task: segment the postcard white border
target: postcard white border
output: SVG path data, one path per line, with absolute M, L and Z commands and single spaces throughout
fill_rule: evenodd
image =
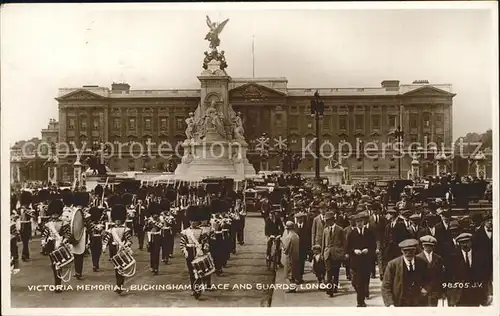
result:
M 216 11 L 236 10 L 240 11 L 265 10 L 301 10 L 306 9 L 313 10 L 347 10 L 426 9 L 436 10 L 443 9 L 458 9 L 462 10 L 479 9 L 487 9 L 491 11 L 494 23 L 492 23 L 494 38 L 492 45 L 492 56 L 497 66 L 492 68 L 491 80 L 492 94 L 494 155 L 493 160 L 494 199 L 493 216 L 495 230 L 494 237 L 494 300 L 493 306 L 477 308 L 452 308 L 448 309 L 438 308 L 372 308 L 366 309 L 351 307 L 318 308 L 313 307 L 267 308 L 225 308 L 224 312 L 234 314 L 253 313 L 261 315 L 301 315 L 341 313 L 356 314 L 382 312 L 388 315 L 425 313 L 426 315 L 440 313 L 459 315 L 497 315 L 499 310 L 500 285 L 499 278 L 499 242 L 498 229 L 499 225 L 498 206 L 499 193 L 498 188 L 498 142 L 499 138 L 498 121 L 499 116 L 498 67 L 498 4 L 494 2 L 435 2 L 424 1 L 420 2 L 376 2 L 314 3 L 216 3 L 122 4 L 13 4 L 4 6 L 1 13 L 8 12 L 8 6 L 56 6 L 60 8 L 64 6 L 73 6 L 90 7 L 94 10 L 183 10 Z M 185 308 L 32 308 L 11 308 L 10 293 L 10 265 L 8 256 L 1 255 L 2 277 L 2 315 L 55 315 L 63 313 L 67 315 L 85 315 L 89 314 L 106 315 L 116 314 L 127 315 L 164 315 L 165 313 L 179 315 L 190 315 L 203 312 L 207 316 L 221 313 L 221 308 L 205 308 L 201 307 Z M 2 241 L 9 240 L 10 172 L 9 144 L 4 141 L 6 135 L 9 131 L 4 128 L 1 131 L 1 147 L 2 151 L 1 160 L 1 189 L 1 209 Z M 8 242 L 1 242 L 2 255 L 9 253 L 9 246 Z M 5 118 L 2 114 L 0 126 L 5 126 Z M 0 83 L 8 79 L 2 77 Z M 2 42 L 2 46 L 10 44 Z M 332 306 L 336 302 L 332 299 Z

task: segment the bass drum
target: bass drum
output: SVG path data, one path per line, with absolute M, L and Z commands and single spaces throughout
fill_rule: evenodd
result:
M 84 234 L 84 227 L 85 229 L 84 220 L 84 216 L 83 212 L 79 209 L 75 209 L 72 213 L 70 217 L 71 218 L 70 222 L 71 234 L 74 240 L 77 242 L 81 240 Z

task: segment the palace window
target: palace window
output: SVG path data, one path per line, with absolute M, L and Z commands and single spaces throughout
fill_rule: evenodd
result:
M 80 129 L 82 130 L 86 130 L 87 128 L 87 121 L 86 117 L 82 117 L 80 123 Z
M 326 130 L 330 130 L 331 128 L 331 116 L 324 116 L 323 121 L 323 129 Z
M 100 118 L 96 117 L 94 118 L 93 119 L 93 129 L 95 130 L 99 130 L 99 119 Z
M 363 130 L 364 128 L 364 116 L 362 115 L 355 115 L 355 126 L 356 130 Z
M 410 134 L 410 142 L 418 142 L 418 134 Z
M 422 114 L 423 124 L 424 128 L 429 128 L 430 126 L 430 114 L 429 112 L 425 112 Z
M 144 129 L 147 130 L 151 130 L 151 118 L 145 118 L 144 121 Z
M 135 118 L 129 118 L 128 123 L 128 129 L 131 130 L 135 130 L 136 128 L 136 122 Z
M 72 130 L 75 129 L 75 118 L 69 118 L 68 123 L 68 129 Z
M 291 115 L 289 116 L 289 120 L 290 128 L 293 129 L 298 129 L 299 125 L 299 116 L 297 115 Z
M 388 118 L 388 122 L 389 128 L 396 128 L 397 123 L 396 122 L 396 115 L 389 115 Z
M 372 115 L 372 129 L 380 129 L 380 115 L 376 114 L 378 115 Z
M 168 121 L 166 117 L 161 117 L 160 120 L 160 130 L 163 130 L 164 131 L 168 129 Z
M 120 130 L 121 127 L 121 123 L 120 118 L 113 118 L 113 130 Z
M 339 129 L 342 130 L 347 130 L 347 116 L 345 115 L 340 115 L 339 118 Z
M 443 114 L 439 113 L 437 114 L 435 114 L 436 123 L 436 127 L 441 128 L 443 127 L 444 119 L 444 118 Z
M 416 114 L 410 114 L 410 128 L 413 129 L 417 129 L 418 127 L 418 115 Z
M 276 113 L 275 116 L 275 121 L 276 127 L 277 129 L 281 129 L 282 127 L 282 114 L 280 113 Z
M 184 123 L 185 123 L 183 118 L 181 117 L 176 117 L 176 128 L 177 130 L 181 130 L 184 129 Z

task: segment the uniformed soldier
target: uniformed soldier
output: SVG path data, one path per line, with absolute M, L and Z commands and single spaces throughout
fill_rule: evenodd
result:
M 206 206 L 199 206 L 200 214 L 200 227 L 202 231 L 202 234 L 207 236 L 209 244 L 211 239 L 212 240 L 215 233 L 212 229 L 211 225 L 210 224 L 210 218 L 211 216 L 210 211 L 211 211 L 210 207 Z M 210 288 L 211 286 L 211 275 L 207 275 L 203 280 L 203 284 L 207 287 L 205 288 Z M 209 253 L 210 251 L 210 247 L 208 251 Z
M 93 268 L 93 272 L 98 272 L 100 259 L 102 253 L 102 249 L 103 235 L 105 230 L 105 226 L 102 221 L 102 210 L 94 206 L 89 210 L 90 216 L 90 249 L 92 258 Z
M 26 191 L 22 191 L 19 199 L 20 207 L 18 211 L 20 218 L 20 235 L 23 246 L 21 259 L 24 261 L 29 261 L 30 259 L 29 242 L 32 237 L 32 226 L 31 222 L 35 215 L 35 211 L 31 207 L 32 199 L 33 197 L 31 192 Z
M 162 243 L 161 249 L 162 257 L 162 261 L 167 265 L 169 258 L 173 258 L 174 236 L 175 217 L 171 214 L 170 209 L 170 202 L 166 199 L 161 199 L 160 206 L 162 211 L 160 217 L 163 224 L 161 231 Z
M 145 230 L 148 237 L 148 248 L 150 255 L 150 269 L 153 274 L 157 275 L 158 273 L 160 256 L 160 252 L 162 245 L 162 231 L 163 223 L 160 219 L 160 214 L 161 212 L 159 203 L 151 202 L 148 207 L 148 213 L 150 216 L 146 223 Z
M 190 206 L 186 211 L 186 216 L 190 223 L 190 227 L 182 231 L 180 235 L 180 250 L 186 258 L 186 263 L 189 273 L 191 288 L 193 291 L 193 296 L 197 299 L 199 298 L 203 289 L 201 281 L 196 279 L 195 278 L 192 262 L 194 259 L 203 255 L 209 251 L 209 239 L 207 235 L 204 235 L 202 230 L 200 227 L 200 218 L 198 208 L 195 206 Z
M 44 227 L 42 234 L 42 245 L 44 252 L 49 254 L 63 245 L 69 242 L 71 236 L 70 225 L 61 218 L 64 206 L 61 200 L 54 200 L 48 205 L 47 214 L 50 217 Z M 60 287 L 62 282 L 61 275 L 62 271 L 56 268 L 54 258 L 50 257 L 52 270 L 54 277 L 54 284 L 56 288 L 54 292 L 59 293 L 63 291 Z
M 10 244 L 11 270 L 13 274 L 17 274 L 20 271 L 19 266 L 18 242 L 20 241 L 20 236 L 19 231 L 17 227 L 18 225 L 19 217 L 16 211 L 13 209 L 11 210 L 10 235 Z
M 216 273 L 219 277 L 223 272 L 223 262 L 224 258 L 223 245 L 222 217 L 220 210 L 217 210 L 217 205 L 213 203 L 210 205 L 212 217 L 210 221 L 213 233 L 212 237 L 210 241 L 210 251 L 212 255 L 214 262 Z
M 112 226 L 108 228 L 104 235 L 103 240 L 103 250 L 104 252 L 108 246 L 109 248 L 109 253 L 111 258 L 117 254 L 119 250 L 125 247 L 130 248 L 132 241 L 132 233 L 130 229 L 125 226 L 126 215 L 126 209 L 124 205 L 120 204 L 117 204 L 112 207 L 111 214 Z M 123 290 L 124 280 L 125 282 L 125 277 L 119 273 L 118 269 L 115 267 L 115 273 L 117 289 L 115 291 L 116 293 L 121 294 Z

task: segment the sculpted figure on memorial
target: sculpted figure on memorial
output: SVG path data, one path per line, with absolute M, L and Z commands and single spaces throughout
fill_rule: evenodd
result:
M 237 140 L 243 140 L 244 138 L 244 131 L 243 124 L 241 116 L 241 112 L 239 112 L 233 117 L 234 137 Z
M 187 127 L 185 131 L 186 136 L 188 140 L 194 139 L 195 133 L 195 124 L 194 113 L 190 111 L 189 116 L 185 121 L 187 125 Z

